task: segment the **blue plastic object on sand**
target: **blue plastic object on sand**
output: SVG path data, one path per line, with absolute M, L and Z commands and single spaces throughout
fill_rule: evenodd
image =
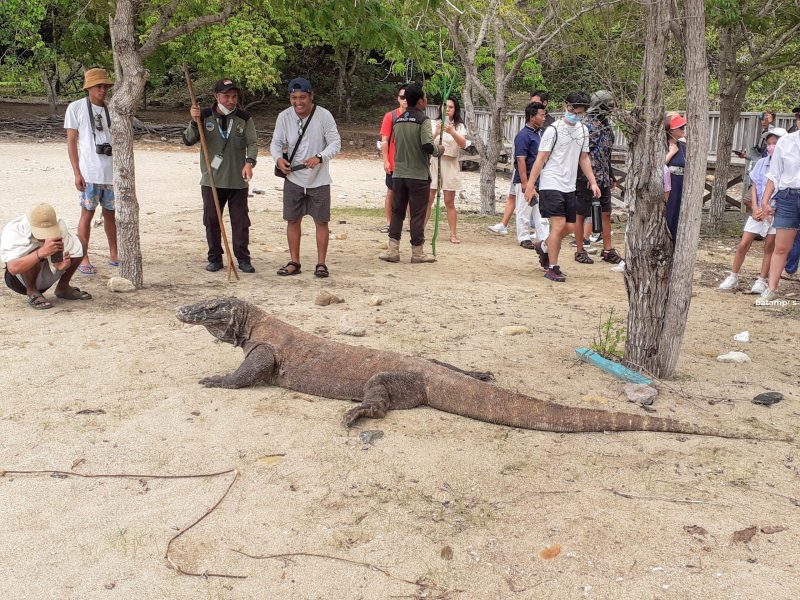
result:
M 589 348 L 577 348 L 576 353 L 578 357 L 585 361 L 618 378 L 638 384 L 653 385 L 653 380 L 618 363 L 604 358 Z

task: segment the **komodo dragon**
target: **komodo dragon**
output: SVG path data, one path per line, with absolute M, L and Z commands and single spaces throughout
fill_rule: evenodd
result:
M 359 418 L 383 418 L 388 411 L 425 406 L 487 422 L 533 430 L 569 433 L 585 432 L 656 431 L 731 438 L 789 440 L 781 434 L 759 436 L 753 433 L 715 429 L 670 419 L 566 406 L 537 399 L 480 381 L 487 374 L 464 371 L 447 364 L 403 355 L 393 352 L 349 345 L 322 338 L 285 323 L 244 301 L 231 297 L 205 300 L 179 308 L 176 315 L 181 322 L 202 325 L 217 339 L 243 348 L 245 358 L 239 368 L 231 374 L 207 377 L 199 381 L 207 387 L 237 388 L 269 384 L 304 393 L 334 399 L 360 401 L 359 405 L 345 413 L 342 424 L 350 428 Z

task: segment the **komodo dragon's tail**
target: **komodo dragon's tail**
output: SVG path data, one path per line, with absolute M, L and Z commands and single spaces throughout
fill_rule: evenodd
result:
M 756 423 L 764 429 L 760 432 L 723 429 L 692 424 L 673 419 L 576 407 L 571 407 L 537 399 L 473 380 L 470 386 L 472 390 L 460 398 L 452 394 L 429 393 L 429 405 L 440 410 L 492 423 L 534 430 L 565 433 L 641 431 L 666 432 L 727 438 L 769 440 L 789 442 L 794 441 L 791 436 Z

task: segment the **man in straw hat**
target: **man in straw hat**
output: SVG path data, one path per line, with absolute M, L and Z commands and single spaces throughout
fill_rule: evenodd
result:
M 52 304 L 44 298 L 43 293 L 55 284 L 55 296 L 67 300 L 88 300 L 92 298 L 91 294 L 70 285 L 70 279 L 80 264 L 83 251 L 79 239 L 69 233 L 63 220 L 57 219 L 54 208 L 48 204 L 42 203 L 34 206 L 24 215 L 16 218 L 5 225 L 0 234 L 0 258 L 6 265 L 5 284 L 16 293 L 28 295 L 28 305 L 39 310 L 52 308 Z
M 67 134 L 69 160 L 73 169 L 75 186 L 80 193 L 81 214 L 77 234 L 83 247 L 83 259 L 77 270 L 88 276 L 97 272 L 91 263 L 88 254 L 88 247 L 93 216 L 98 205 L 102 207 L 103 223 L 109 246 L 109 265 L 118 266 L 118 259 L 113 180 L 111 121 L 106 102 L 106 95 L 113 84 L 105 69 L 94 68 L 85 71 L 83 88 L 87 94 L 85 98 L 72 102 L 66 110 L 64 124 Z

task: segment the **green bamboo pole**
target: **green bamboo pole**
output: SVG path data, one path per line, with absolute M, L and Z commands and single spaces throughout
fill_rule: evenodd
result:
M 436 257 L 436 243 L 438 236 L 439 230 L 440 212 L 442 189 L 441 152 L 437 158 L 437 190 L 434 214 L 434 231 L 431 241 L 432 255 Z M 440 106 L 440 115 L 441 121 L 438 145 L 442 145 L 446 115 L 446 104 L 452 90 L 455 79 L 445 80 L 442 85 L 443 89 L 443 93 L 442 102 Z

